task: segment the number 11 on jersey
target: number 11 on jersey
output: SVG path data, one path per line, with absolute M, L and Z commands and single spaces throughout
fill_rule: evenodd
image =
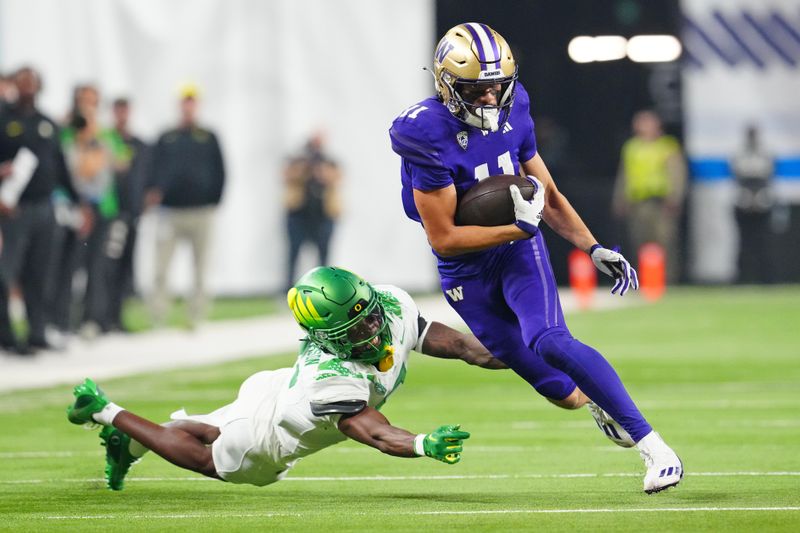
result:
M 500 169 L 502 174 L 512 175 L 515 174 L 514 167 L 509 151 L 507 151 L 497 157 L 497 164 Z M 474 175 L 475 179 L 480 180 L 484 179 L 490 176 L 488 163 L 483 163 L 483 164 L 476 166 L 474 170 Z

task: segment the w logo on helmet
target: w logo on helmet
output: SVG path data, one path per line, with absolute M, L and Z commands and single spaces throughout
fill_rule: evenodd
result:
M 458 286 L 451 289 L 447 289 L 445 292 L 450 297 L 452 301 L 456 302 L 460 301 L 464 299 L 463 290 L 463 286 Z
M 439 64 L 444 60 L 448 53 L 454 49 L 454 45 L 445 39 L 443 39 L 440 43 L 435 53 L 435 59 Z

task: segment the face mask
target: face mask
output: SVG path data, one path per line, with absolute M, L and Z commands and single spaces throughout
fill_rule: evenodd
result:
M 497 108 L 476 108 L 475 113 L 467 112 L 465 114 L 464 121 L 473 126 L 483 129 L 487 129 L 493 132 L 497 131 L 499 128 L 499 120 L 500 110 Z

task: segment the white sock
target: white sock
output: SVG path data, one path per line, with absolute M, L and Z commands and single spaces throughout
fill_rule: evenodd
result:
M 98 423 L 108 426 L 113 425 L 113 421 L 116 416 L 125 409 L 110 401 L 101 411 L 92 415 L 92 418 Z
M 134 457 L 139 458 L 141 457 L 150 450 L 137 441 L 131 438 L 128 448 L 129 453 Z
M 658 433 L 652 431 L 635 444 L 639 450 L 643 450 L 649 452 L 655 447 L 657 447 L 661 444 L 663 444 L 663 441 Z

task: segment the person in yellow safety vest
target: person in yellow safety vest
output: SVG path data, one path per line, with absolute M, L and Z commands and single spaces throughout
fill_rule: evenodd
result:
M 638 251 L 644 243 L 655 242 L 664 248 L 667 263 L 666 273 L 668 282 L 673 283 L 679 278 L 678 226 L 686 188 L 686 165 L 678 140 L 672 136 L 664 134 L 659 116 L 654 111 L 644 110 L 636 113 L 632 121 L 633 136 L 624 143 L 621 151 L 619 170 L 614 190 L 612 207 L 615 217 L 625 220 L 628 232 L 629 248 Z

